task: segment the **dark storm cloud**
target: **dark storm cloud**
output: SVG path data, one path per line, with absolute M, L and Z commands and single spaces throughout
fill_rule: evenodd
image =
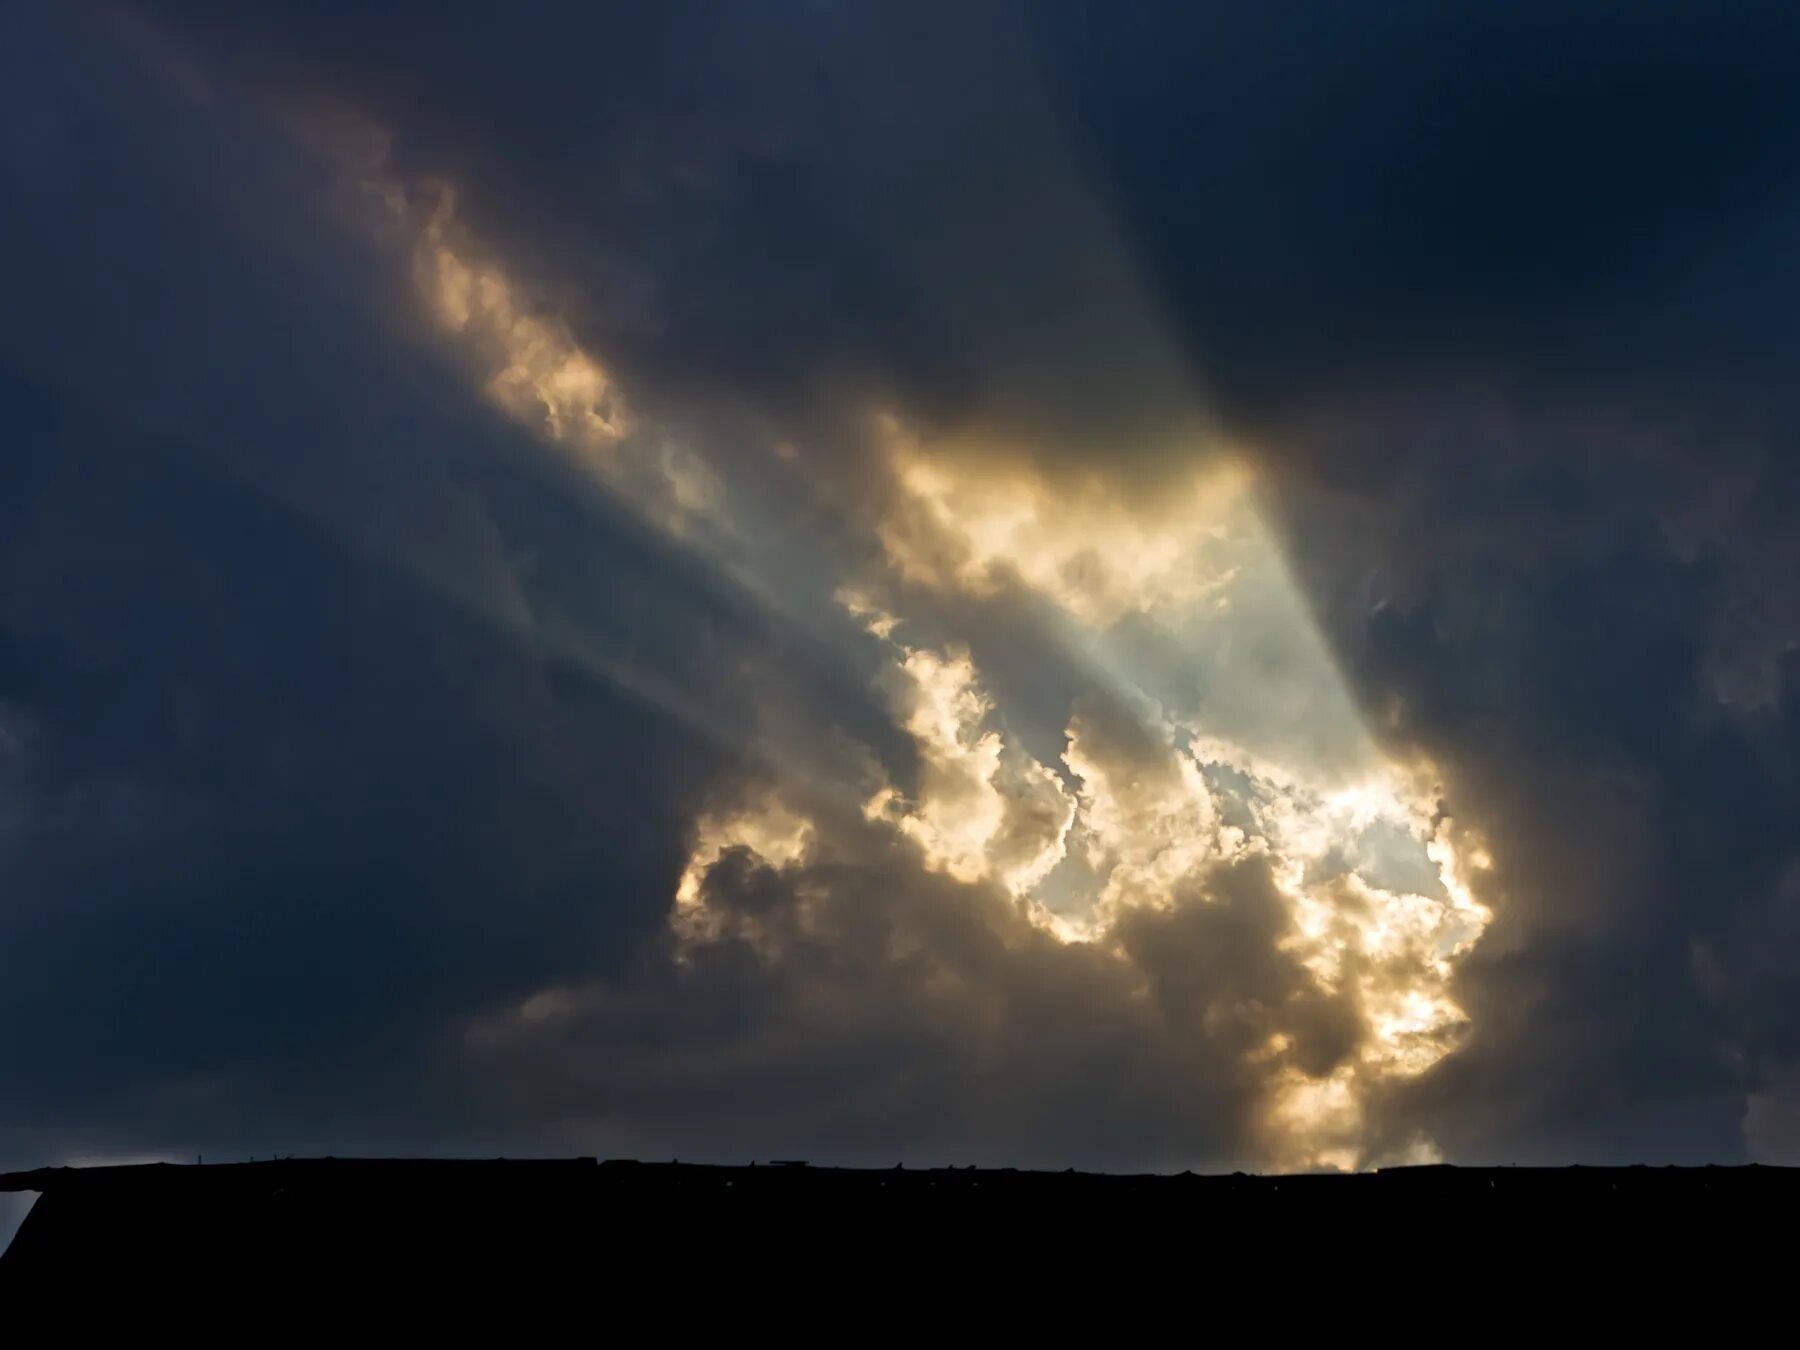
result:
M 604 971 L 661 922 L 684 846 L 689 798 L 729 749 L 623 692 L 555 633 L 572 629 L 732 718 L 732 651 L 754 653 L 765 640 L 690 566 L 562 476 L 442 370 L 382 327 L 379 297 L 393 292 L 379 263 L 304 216 L 323 184 L 252 109 L 166 80 L 65 14 L 27 10 L 8 20 L 6 315 L 0 322 L 6 449 L 0 468 L 0 815 L 4 827 L 0 1065 L 10 1089 L 0 1136 L 14 1161 L 115 1147 L 243 1149 L 276 1143 L 419 1147 L 460 1137 L 463 1086 L 441 1071 L 445 1025 L 562 973 Z
M 1685 382 L 1749 362 L 1772 373 L 1792 281 L 1777 252 L 1790 234 L 1799 160 L 1792 17 L 1763 5 L 1576 6 L 1539 1 L 1517 5 L 1453 4 L 1151 6 L 1107 23 L 1080 4 L 1042 6 L 1039 23 L 1150 268 L 1207 373 L 1235 409 L 1282 419 L 1326 388 L 1358 390 L 1374 378 L 1503 374 L 1584 389 L 1601 377 L 1640 383 L 1651 373 Z
M 785 417 L 825 418 L 883 397 L 946 423 L 980 415 L 1047 449 L 1113 454 L 1192 417 L 1192 382 L 1159 333 L 1155 305 L 1135 289 L 1132 264 L 1035 61 L 1032 34 L 1009 6 L 717 5 L 551 5 L 535 19 L 451 5 L 360 7 L 348 14 L 297 5 L 257 19 L 234 7 L 176 4 L 156 9 L 176 29 L 286 98 L 345 97 L 398 134 L 397 159 L 406 170 L 482 186 L 466 203 L 470 225 L 527 275 L 554 288 L 560 305 L 645 401 L 668 407 L 732 397 Z
M 683 975 L 665 959 L 668 897 L 722 748 L 630 700 L 544 636 L 562 621 L 742 723 L 745 652 L 819 686 L 826 721 L 865 717 L 698 568 L 570 485 L 407 339 L 393 271 L 299 207 L 328 196 L 330 172 L 281 144 L 265 113 L 341 101 L 394 131 L 399 170 L 468 185 L 459 218 L 556 306 L 653 413 L 748 407 L 779 434 L 830 427 L 876 398 L 943 425 L 999 425 L 1059 468 L 1163 471 L 1199 408 L 1254 439 L 1292 559 L 1360 699 L 1391 745 L 1432 755 L 1456 810 L 1492 841 L 1494 927 L 1461 978 L 1471 1044 L 1382 1105 L 1397 1141 L 1425 1125 L 1453 1159 L 1717 1159 L 1800 1148 L 1800 869 L 1800 554 L 1792 434 L 1800 30 L 1772 5 L 1323 4 L 965 7 L 828 5 L 168 5 L 16 18 L 6 71 L 5 454 L 0 483 L 0 817 L 7 829 L 0 1074 L 38 1108 L 1 1126 L 28 1151 L 94 1138 L 247 1141 L 290 1126 L 327 1140 L 525 1139 L 594 1119 L 634 1146 L 957 1150 L 1085 1163 L 1223 1157 L 1243 1145 L 1244 1053 L 1279 1028 L 1315 1072 L 1346 1052 L 1356 1021 L 1276 960 L 1252 876 L 1222 905 L 1145 918 L 1122 934 L 1133 975 L 1027 933 L 1016 952 L 951 882 L 868 864 L 936 954 L 909 965 L 851 909 L 830 910 L 831 943 L 794 939 L 777 962 L 726 941 Z M 567 986 L 527 1049 L 471 1076 L 457 1027 Z M 707 880 L 721 910 L 791 918 L 794 882 L 738 859 Z M 1070 697 L 1001 618 L 989 640 L 1053 712 Z
M 200 3 L 162 6 L 172 24 L 294 95 L 346 90 L 399 131 L 409 162 L 485 188 L 473 209 L 485 234 L 544 265 L 603 351 L 690 394 L 729 386 L 759 401 L 836 395 L 853 374 L 949 419 L 984 413 L 1089 459 L 1164 453 L 1156 429 L 1188 422 L 1196 392 L 1259 424 L 1302 415 L 1325 395 L 1395 378 L 1519 378 L 1583 390 L 1602 377 L 1641 385 L 1777 374 L 1788 303 L 1796 95 L 1790 21 L 1769 6 L 1659 4 L 1598 10 L 1542 2 L 1508 7 L 1472 4 L 1142 6 L 1107 15 L 1088 5 L 547 5 L 533 21 L 476 7 L 408 5 L 258 9 Z

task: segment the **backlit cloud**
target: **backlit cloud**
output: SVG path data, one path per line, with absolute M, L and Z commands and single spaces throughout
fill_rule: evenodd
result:
M 1299 20 L 1189 6 L 818 6 L 601 5 L 496 21 L 468 5 L 226 6 L 145 0 L 116 22 L 87 7 L 16 5 L 3 17 L 0 389 L 13 451 L 0 471 L 0 1022 L 0 1075 L 31 1110 L 0 1111 L 0 1146 L 27 1164 L 84 1150 L 458 1149 L 1137 1166 L 1350 1166 L 1392 1161 L 1722 1161 L 1793 1153 L 1800 931 L 1800 571 L 1792 433 L 1794 100 L 1792 20 L 1763 5 L 1516 22 L 1308 5 Z
M 1256 959 L 1291 963 L 1286 996 L 1338 1008 L 1342 1045 L 1321 1059 L 1298 1032 L 1280 1029 L 1231 1049 L 1256 1088 L 1244 1148 L 1282 1166 L 1352 1166 L 1363 1159 L 1362 1095 L 1389 1079 L 1422 1075 L 1456 1047 L 1467 1018 L 1450 993 L 1456 965 L 1478 939 L 1488 914 L 1472 897 L 1426 767 L 1403 774 L 1367 738 L 1260 522 L 1241 455 L 1221 456 L 1160 502 L 1130 502 L 1098 475 L 1073 484 L 1034 472 L 1029 454 L 985 457 L 967 443 L 930 446 L 885 413 L 866 451 L 889 485 L 874 525 L 879 567 L 848 563 L 834 602 L 882 654 L 873 688 L 913 750 L 906 782 L 876 767 L 874 784 L 769 783 L 700 816 L 670 914 L 679 958 L 697 979 L 699 949 L 738 944 L 776 967 L 835 940 L 830 913 L 861 906 L 876 916 L 904 900 L 868 873 L 859 852 L 799 803 L 806 794 L 865 792 L 860 812 L 867 825 L 892 830 L 922 870 L 1010 897 L 1021 919 L 1062 943 L 1090 944 L 1131 981 L 1140 915 L 1219 903 L 1212 879 L 1244 866 L 1261 869 L 1272 908 Z M 575 455 L 611 492 L 716 565 L 727 560 L 693 539 L 695 518 L 734 544 L 731 561 L 756 575 L 765 522 L 736 519 L 704 460 L 641 422 L 603 363 L 550 317 L 522 310 L 500 259 L 456 229 L 451 194 L 441 188 L 428 212 L 379 165 L 362 169 L 364 187 L 413 238 L 413 261 L 427 309 L 487 376 L 484 392 L 548 443 Z M 982 677 L 965 637 L 913 640 L 921 625 L 945 632 L 944 594 L 1001 605 L 1022 590 L 1063 611 L 1102 679 L 1069 706 L 1061 755 L 1039 759 L 1008 728 L 1008 708 Z M 1186 656 L 1173 672 L 1140 670 L 1106 644 L 1125 620 L 1152 627 Z M 1206 693 L 1192 704 L 1160 683 L 1172 674 Z

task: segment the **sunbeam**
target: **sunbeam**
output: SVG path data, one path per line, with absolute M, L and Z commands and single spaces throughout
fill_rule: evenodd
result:
M 353 177 L 409 251 L 422 302 L 491 400 L 676 545 L 703 560 L 790 630 L 817 643 L 816 662 L 848 651 L 847 618 L 882 652 L 871 687 L 912 749 L 905 767 L 868 745 L 832 769 L 759 738 L 762 784 L 704 814 L 673 900 L 672 926 L 682 953 L 731 939 L 779 962 L 785 929 L 714 905 L 708 878 L 734 858 L 789 876 L 854 855 L 804 804 L 835 792 L 861 798 L 863 820 L 913 850 L 920 866 L 970 888 L 998 887 L 1041 932 L 1131 961 L 1120 932 L 1138 914 L 1207 902 L 1211 874 L 1256 859 L 1266 866 L 1287 911 L 1276 944 L 1303 968 L 1320 998 L 1343 999 L 1363 1027 L 1355 1055 L 1310 1064 L 1280 1029 L 1252 1050 L 1262 1072 L 1259 1137 L 1280 1166 L 1352 1166 L 1363 1159 L 1362 1099 L 1384 1083 L 1425 1073 L 1457 1045 L 1467 1019 L 1449 991 L 1456 967 L 1487 924 L 1429 766 L 1390 764 L 1368 732 L 1256 507 L 1254 457 L 1235 447 L 1193 457 L 1153 501 L 1120 496 L 1103 476 L 1051 478 L 1033 471 L 1030 446 L 998 447 L 974 432 L 932 441 L 891 411 L 871 415 L 868 448 L 880 508 L 835 520 L 830 538 L 867 541 L 859 551 L 834 556 L 821 538 L 799 571 L 840 578 L 828 599 L 791 588 L 793 542 L 758 507 L 758 491 L 729 488 L 736 471 L 647 424 L 611 372 L 559 319 L 525 308 L 503 265 L 458 223 L 450 190 L 403 183 L 378 157 L 352 165 Z M 953 627 L 1021 595 L 1047 607 L 1042 642 L 1066 657 L 1061 753 L 1042 759 L 1009 730 L 1012 709 Z M 573 635 L 588 666 L 662 706 L 669 696 Z M 767 722 L 792 726 L 780 687 L 752 692 Z M 804 474 L 817 449 L 779 456 L 784 472 Z M 677 715 L 704 727 L 705 714 L 683 707 Z

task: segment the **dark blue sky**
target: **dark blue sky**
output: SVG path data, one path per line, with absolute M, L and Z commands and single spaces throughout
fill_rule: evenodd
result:
M 1383 1160 L 1422 1145 L 1456 1162 L 1800 1160 L 1800 485 L 1792 373 L 1800 348 L 1800 21 L 1767 4 L 769 4 L 21 4 L 0 27 L 0 1165 L 191 1153 L 530 1152 L 1143 1166 Z M 1451 818 L 1491 922 L 1472 944 L 1395 956 L 1349 946 L 1336 974 L 1298 938 L 1288 834 L 1157 870 L 1221 821 L 1294 801 L 1366 736 L 1382 763 L 1430 769 L 1432 819 Z M 1173 501 L 1228 443 L 1256 477 L 1254 526 L 1226 517 L 1241 628 L 1199 626 L 1154 550 L 1199 528 Z M 1460 1014 L 1413 1068 L 1384 1061 L 1380 996 L 1422 980 Z M 1209 735 L 1234 740 L 1187 817 L 1129 795 Z M 632 411 L 625 439 L 563 421 L 542 390 L 595 369 Z M 1301 868 L 1353 919 L 1382 874 L 1346 835 Z M 1067 944 L 1019 915 L 1077 893 L 1110 918 L 1097 940 Z M 981 554 L 983 493 L 1019 492 L 1042 531 Z M 1330 1081 L 1355 1098 L 1302 1149 L 1283 1094 Z M 1095 849 L 1030 891 L 1037 828 Z M 930 692 L 958 681 L 978 712 L 934 742 Z M 454 269 L 505 283 L 452 322 Z M 876 410 L 897 418 L 936 480 L 868 428 Z M 1273 731 L 1289 684 L 1311 701 Z

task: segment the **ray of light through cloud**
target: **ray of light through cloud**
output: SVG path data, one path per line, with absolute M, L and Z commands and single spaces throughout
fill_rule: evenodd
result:
M 418 1150 L 1137 1171 L 1793 1161 L 1800 1153 L 1800 500 L 1783 265 L 1796 221 L 1794 19 L 1755 4 L 1489 16 L 1312 4 L 1302 17 L 1174 4 L 553 5 L 534 17 L 467 6 L 32 0 L 2 10 L 0 387 L 11 433 L 0 467 L 0 982 L 11 1009 L 0 1164 L 125 1156 Z
M 618 380 L 553 312 L 532 309 L 504 266 L 460 225 L 449 187 L 404 181 L 378 153 L 350 161 L 350 178 L 410 260 L 421 303 L 486 396 L 661 532 L 806 633 L 836 633 L 847 619 L 885 655 L 875 689 L 917 755 L 910 782 L 895 781 L 872 754 L 854 759 L 855 778 L 834 784 L 791 756 L 768 754 L 764 780 L 695 821 L 691 855 L 672 900 L 671 921 L 679 952 L 733 940 L 777 963 L 792 932 L 709 902 L 708 877 L 728 861 L 791 874 L 832 859 L 837 831 L 807 808 L 823 794 L 859 797 L 865 824 L 892 832 L 924 868 L 972 888 L 998 887 L 1028 923 L 1062 943 L 1088 945 L 1128 964 L 1119 929 L 1133 914 L 1207 902 L 1212 869 L 1250 858 L 1266 862 L 1288 912 L 1278 940 L 1324 997 L 1346 999 L 1362 1025 L 1354 1054 L 1310 1065 L 1279 1030 L 1253 1052 L 1265 1065 L 1255 1127 L 1265 1161 L 1288 1167 L 1349 1167 L 1366 1160 L 1361 1100 L 1384 1083 L 1424 1073 L 1456 1046 L 1467 1021 L 1449 992 L 1454 972 L 1489 918 L 1469 886 L 1478 851 L 1438 800 L 1430 766 L 1389 763 L 1366 729 L 1257 511 L 1253 457 L 1237 449 L 1198 453 L 1153 504 L 1125 496 L 1098 473 L 1074 483 L 1033 472 L 1019 455 L 988 455 L 978 435 L 935 441 L 891 411 L 869 410 L 874 471 L 884 486 L 867 551 L 853 561 L 814 550 L 807 565 L 839 576 L 827 612 L 801 613 L 775 546 L 782 531 L 732 465 L 712 461 L 641 419 Z M 1024 593 L 1059 617 L 1054 641 L 1088 680 L 1065 711 L 1060 755 L 1036 755 L 1010 730 L 1005 695 L 985 679 L 966 638 L 945 632 L 945 616 Z M 520 1014 L 535 1022 L 566 996 L 545 990 Z M 805 455 L 784 444 L 776 456 L 786 473 L 805 472 Z M 1197 452 L 1217 440 L 1196 418 Z M 1430 1156 L 1430 1141 L 1414 1140 L 1406 1157 Z M 830 884 L 859 885 L 848 867 Z

